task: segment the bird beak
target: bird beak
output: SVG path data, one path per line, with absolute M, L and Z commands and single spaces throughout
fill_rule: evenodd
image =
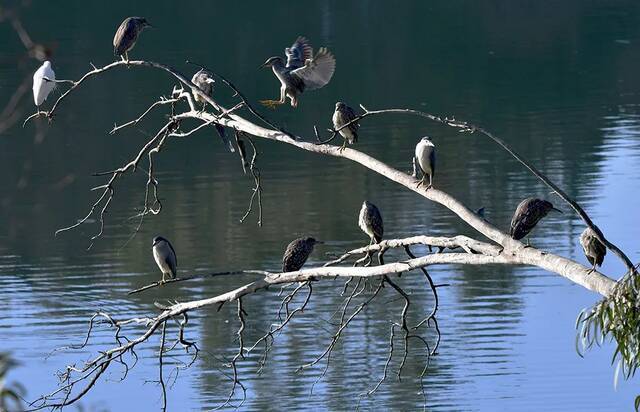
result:
M 552 210 L 556 211 L 562 214 L 564 213 L 560 210 L 554 207 L 552 207 Z

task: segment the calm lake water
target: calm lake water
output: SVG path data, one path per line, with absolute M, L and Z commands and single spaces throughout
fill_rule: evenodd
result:
M 54 46 L 53 66 L 59 78 L 79 78 L 90 66 L 112 62 L 111 37 L 125 15 L 145 15 L 157 28 L 144 33 L 132 56 L 168 63 L 191 75 L 193 68 L 184 64 L 186 58 L 203 63 L 230 78 L 252 100 L 276 97 L 279 87 L 272 73 L 257 67 L 303 33 L 317 46 L 328 46 L 337 57 L 337 72 L 327 88 L 303 95 L 299 109 L 261 110 L 271 118 L 310 140 L 314 124 L 328 125 L 336 99 L 373 108 L 411 107 L 474 122 L 502 137 L 557 182 L 588 211 L 605 233 L 635 261 L 640 260 L 639 232 L 640 88 L 640 2 L 539 2 L 409 2 L 393 5 L 376 2 L 187 2 L 161 4 L 151 1 L 75 3 L 37 2 L 20 10 L 21 19 L 34 40 Z M 186 282 L 128 297 L 125 292 L 160 278 L 150 250 L 152 236 L 163 233 L 178 251 L 181 274 L 248 268 L 278 271 L 284 246 L 295 237 L 310 234 L 328 242 L 318 247 L 307 265 L 319 264 L 330 255 L 368 242 L 357 226 L 357 214 L 364 198 L 376 203 L 384 214 L 386 236 L 476 234 L 448 211 L 348 161 L 325 157 L 257 139 L 264 189 L 264 225 L 259 229 L 256 215 L 239 224 L 253 187 L 235 156 L 226 153 L 211 129 L 169 144 L 156 161 L 164 210 L 149 219 L 130 242 L 136 223 L 129 219 L 141 206 L 145 177 L 141 174 L 120 179 L 103 237 L 87 252 L 95 223 L 54 237 L 55 229 L 71 224 L 86 213 L 96 194 L 88 190 L 104 181 L 90 174 L 116 167 L 132 156 L 164 118 L 160 113 L 137 126 L 112 136 L 107 133 L 114 124 L 133 119 L 161 94 L 169 94 L 175 82 L 161 72 L 137 68 L 116 70 L 84 85 L 67 100 L 52 123 L 17 124 L 0 135 L 2 194 L 0 201 L 0 351 L 10 351 L 21 364 L 8 378 L 25 384 L 28 400 L 55 388 L 57 370 L 70 362 L 79 362 L 113 343 L 110 332 L 102 327 L 85 350 L 50 353 L 55 348 L 82 341 L 90 314 L 100 308 L 122 318 L 156 313 L 153 303 L 211 297 L 252 280 L 241 276 Z M 440 289 L 441 346 L 424 379 L 424 398 L 417 377 L 425 359 L 419 350 L 411 353 L 400 383 L 392 376 L 375 395 L 361 400 L 361 410 L 420 410 L 448 411 L 543 410 L 631 410 L 639 381 L 613 383 L 612 346 L 590 351 L 582 359 L 575 351 L 575 319 L 580 310 L 598 301 L 599 296 L 554 274 L 531 268 L 438 266 L 429 270 L 437 283 L 450 284 Z M 240 363 L 240 375 L 249 392 L 242 410 L 352 410 L 358 406 L 358 395 L 375 386 L 386 360 L 389 324 L 398 319 L 402 306 L 389 288 L 352 323 L 334 354 L 327 375 L 316 384 L 324 364 L 296 374 L 297 367 L 321 353 L 333 334 L 332 317 L 339 307 L 342 282 L 327 281 L 316 284 L 309 308 L 278 337 L 262 375 L 257 373 L 258 352 Z M 531 236 L 533 245 L 586 263 L 578 242 L 583 223 L 520 166 L 485 138 L 406 117 L 392 115 L 364 120 L 358 149 L 407 171 L 415 144 L 424 133 L 432 136 L 439 150 L 436 185 L 473 208 L 486 207 L 486 218 L 505 230 L 515 206 L 525 196 L 547 197 L 568 213 L 548 217 Z M 236 351 L 234 304 L 218 312 L 208 309 L 193 313 L 187 335 L 204 349 L 200 360 L 181 372 L 168 389 L 169 410 L 210 410 L 224 401 L 230 388 L 224 363 Z M 158 410 L 161 406 L 156 355 L 158 336 L 138 351 L 140 360 L 124 382 L 116 365 L 81 403 L 83 410 Z M 39 64 L 26 56 L 14 31 L 6 23 L 0 24 L 0 94 L 2 106 Z M 246 298 L 248 343 L 255 340 L 277 316 L 277 289 Z M 417 272 L 399 281 L 414 296 L 414 319 L 429 311 L 433 302 Z M 615 278 L 624 273 L 621 264 L 609 255 L 601 271 Z M 34 110 L 29 93 L 18 107 L 21 120 Z M 170 375 L 185 357 L 168 358 L 164 374 Z

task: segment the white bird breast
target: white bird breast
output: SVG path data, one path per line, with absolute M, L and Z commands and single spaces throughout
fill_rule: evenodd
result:
M 55 83 L 45 80 L 45 78 L 55 80 L 55 73 L 51 67 L 51 63 L 47 61 L 34 73 L 33 80 L 33 88 L 34 102 L 36 106 L 40 106 L 55 87 Z
M 432 173 L 431 155 L 435 148 L 433 143 L 423 140 L 421 140 L 417 145 L 415 151 L 415 155 L 422 170 L 426 173 Z

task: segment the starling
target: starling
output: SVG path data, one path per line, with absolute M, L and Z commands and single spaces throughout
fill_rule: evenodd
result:
M 334 130 L 338 129 L 352 121 L 357 117 L 353 109 L 344 103 L 342 102 L 337 102 L 335 106 L 335 110 L 332 118 Z M 345 148 L 346 144 L 352 144 L 357 143 L 358 137 L 358 131 L 359 125 L 357 122 L 353 122 L 339 131 L 340 135 L 345 139 L 343 144 L 341 150 Z
M 511 221 L 510 230 L 510 235 L 514 240 L 519 240 L 525 237 L 536 225 L 544 217 L 552 210 L 562 213 L 561 211 L 553 207 L 552 203 L 548 202 L 548 201 L 535 198 L 526 198 L 518 206 Z
M 433 178 L 435 171 L 435 146 L 429 137 L 424 136 L 416 146 L 415 151 L 415 158 L 422 173 L 422 178 L 418 185 L 426 184 L 426 177 L 429 176 L 429 183 L 427 189 L 432 187 Z
M 363 232 L 367 234 L 370 238 L 370 245 L 376 243 L 381 243 L 384 231 L 382 217 L 378 208 L 373 204 L 365 200 L 360 211 L 358 223 Z
M 152 248 L 155 261 L 162 273 L 162 283 L 165 283 L 165 276 L 168 275 L 171 279 L 175 279 L 177 275 L 177 259 L 175 251 L 173 247 L 169 241 L 161 236 L 158 236 L 153 239 Z
M 580 237 L 580 243 L 587 259 L 592 266 L 592 271 L 596 270 L 596 266 L 602 266 L 603 261 L 606 254 L 606 247 L 596 236 L 595 232 L 590 228 L 586 228 L 582 233 Z
M 297 271 L 301 269 L 312 252 L 316 243 L 322 243 L 311 237 L 299 238 L 292 241 L 287 247 L 284 254 L 282 272 L 288 272 Z
M 261 67 L 271 67 L 281 84 L 279 100 L 262 100 L 261 103 L 271 108 L 286 103 L 286 98 L 289 97 L 291 106 L 295 108 L 298 104 L 298 96 L 306 90 L 315 90 L 323 87 L 328 84 L 334 74 L 336 62 L 334 56 L 325 48 L 321 47 L 315 55 L 307 39 L 299 36 L 291 47 L 284 50 L 287 60 L 286 65 L 283 58 L 279 56 L 269 57 Z
M 127 17 L 121 24 L 117 30 L 113 39 L 114 55 L 119 56 L 125 61 L 129 62 L 128 53 L 135 45 L 139 35 L 145 28 L 152 27 L 144 17 Z

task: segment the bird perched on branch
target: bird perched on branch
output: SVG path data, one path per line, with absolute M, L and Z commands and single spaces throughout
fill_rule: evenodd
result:
M 175 279 L 177 275 L 177 257 L 174 248 L 168 240 L 161 236 L 157 236 L 153 239 L 152 246 L 153 256 L 162 273 L 162 283 L 165 283 L 165 276 L 168 275 L 170 279 Z
M 192 76 L 191 82 L 201 90 L 205 94 L 211 97 L 213 90 L 213 84 L 215 83 L 215 79 L 213 78 L 213 74 L 208 71 L 204 69 L 201 69 Z M 197 93 L 193 93 L 194 100 L 199 103 L 203 104 L 203 110 L 207 103 L 206 99 Z
M 334 56 L 325 48 L 320 48 L 314 56 L 313 50 L 307 39 L 303 37 L 298 37 L 291 47 L 285 49 L 285 54 L 287 58 L 286 65 L 283 58 L 279 56 L 269 57 L 261 67 L 271 67 L 281 84 L 279 100 L 263 100 L 259 102 L 273 109 L 277 105 L 285 104 L 287 96 L 289 97 L 291 106 L 296 108 L 298 104 L 298 96 L 306 90 L 313 90 L 321 88 L 328 84 L 334 74 L 336 62 Z
M 33 90 L 34 102 L 38 109 L 47 98 L 50 93 L 55 87 L 55 73 L 52 68 L 50 61 L 45 61 L 39 69 L 33 74 Z
M 114 55 L 119 56 L 128 63 L 129 61 L 128 53 L 135 45 L 139 35 L 145 28 L 152 27 L 144 17 L 128 17 L 121 23 L 116 32 L 113 41 L 114 51 Z
M 606 254 L 606 247 L 597 237 L 594 231 L 590 228 L 586 228 L 582 233 L 580 237 L 580 243 L 583 249 L 585 255 L 590 264 L 592 264 L 592 271 L 595 271 L 596 266 L 602 266 L 603 261 Z
M 358 132 L 359 124 L 356 122 L 350 123 L 357 117 L 353 109 L 344 103 L 342 102 L 336 102 L 335 109 L 332 119 L 334 130 L 337 130 L 343 127 L 338 133 L 344 138 L 344 142 L 341 148 L 341 152 L 344 149 L 347 143 L 351 145 L 357 142 L 358 138 Z M 350 124 L 344 128 L 343 126 L 347 124 Z
M 287 272 L 297 271 L 300 270 L 307 260 L 310 255 L 313 251 L 315 244 L 323 243 L 311 237 L 307 237 L 305 238 L 299 238 L 292 241 L 287 247 L 284 253 L 282 271 Z
M 360 211 L 358 223 L 363 232 L 367 234 L 370 238 L 370 245 L 380 243 L 382 239 L 384 231 L 382 216 L 378 208 L 373 204 L 365 200 Z
M 545 200 L 534 198 L 526 198 L 518 205 L 511 221 L 510 230 L 510 235 L 514 240 L 519 240 L 525 237 L 536 225 L 544 217 L 552 210 L 562 213 L 560 210 L 553 207 L 552 203 Z
M 425 136 L 417 143 L 415 150 L 415 160 L 417 163 L 422 174 L 422 178 L 419 183 L 418 187 L 423 184 L 426 184 L 426 177 L 429 176 L 429 183 L 426 187 L 427 189 L 432 187 L 433 179 L 435 172 L 436 157 L 435 156 L 435 146 L 429 137 Z

